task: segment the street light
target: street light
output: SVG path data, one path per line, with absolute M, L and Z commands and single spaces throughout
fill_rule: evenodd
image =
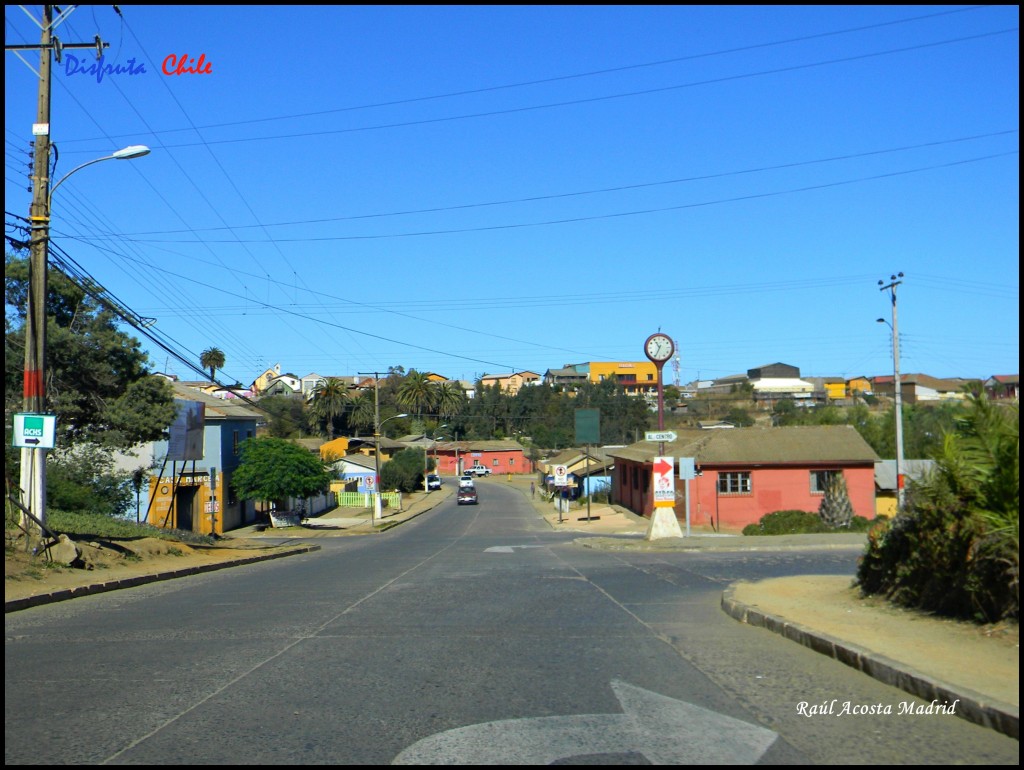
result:
M 408 414 L 402 413 L 385 419 L 379 422 L 375 422 L 374 438 L 375 444 L 375 466 L 376 480 L 375 487 L 376 491 L 374 509 L 371 515 L 371 526 L 375 526 L 382 514 L 380 467 L 380 428 L 388 421 L 395 419 L 408 417 Z
M 889 290 L 891 294 L 892 318 L 891 324 L 880 318 L 875 322 L 882 322 L 890 326 L 892 333 L 894 380 L 894 400 L 895 422 L 897 501 L 897 513 L 902 511 L 904 503 L 904 481 L 903 470 L 904 466 L 901 386 L 899 364 L 899 339 L 898 332 L 896 287 L 902 283 L 903 272 L 891 276 L 889 285 L 883 285 L 885 281 L 879 280 L 880 291 Z
M 49 142 L 41 136 L 34 161 L 33 174 L 33 199 L 30 209 L 30 268 L 29 289 L 26 306 L 24 386 L 24 412 L 31 414 L 45 414 L 46 307 L 49 233 L 53 193 L 71 176 L 85 167 L 107 160 L 133 159 L 149 154 L 150 149 L 142 145 L 126 147 L 109 155 L 86 162 L 73 169 L 50 188 L 48 182 Z M 46 526 L 46 448 L 22 448 L 20 482 L 25 507 L 41 525 Z

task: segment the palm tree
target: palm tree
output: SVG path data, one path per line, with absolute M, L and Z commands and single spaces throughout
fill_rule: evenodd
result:
M 364 391 L 354 401 L 351 420 L 353 425 L 365 427 L 373 427 L 375 419 L 375 408 L 373 394 L 368 391 Z
M 457 382 L 446 381 L 436 384 L 434 392 L 434 402 L 437 408 L 439 416 L 443 419 L 451 418 L 461 413 L 466 403 L 465 393 Z
M 434 405 L 434 386 L 426 374 L 411 370 L 398 389 L 397 400 L 400 405 L 416 411 L 418 418 L 422 416 L 423 408 Z
M 212 347 L 203 351 L 200 356 L 200 363 L 202 367 L 209 368 L 211 380 L 215 381 L 215 370 L 222 369 L 225 363 L 225 355 L 223 351 L 216 347 Z
M 349 403 L 347 386 L 338 378 L 327 378 L 319 383 L 313 390 L 310 411 L 316 423 L 325 422 L 329 440 L 334 440 L 335 419 L 343 415 Z

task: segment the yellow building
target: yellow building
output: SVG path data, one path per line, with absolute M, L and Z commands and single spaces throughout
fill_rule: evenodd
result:
M 588 378 L 590 382 L 597 383 L 610 380 L 623 387 L 626 393 L 632 395 L 640 395 L 657 392 L 657 369 L 653 362 L 645 361 L 643 362 L 592 362 L 582 365 L 588 367 Z

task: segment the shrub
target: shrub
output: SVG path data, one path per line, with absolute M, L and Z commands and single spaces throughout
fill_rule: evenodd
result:
M 741 533 L 746 536 L 830 533 L 837 531 L 826 525 L 818 514 L 799 510 L 781 510 L 764 515 L 757 524 L 747 525 Z M 872 521 L 860 516 L 853 516 L 845 530 L 849 532 L 867 532 L 872 525 Z
M 818 515 L 825 526 L 831 529 L 849 528 L 854 516 L 852 504 L 849 499 L 846 482 L 841 473 L 830 473 L 826 479 L 824 494 L 819 508 Z
M 760 519 L 758 524 L 751 524 L 743 529 L 743 535 L 749 536 L 756 535 L 772 535 L 795 534 L 825 532 L 827 528 L 817 514 L 800 510 L 781 510 L 767 514 Z
M 1016 405 L 1004 408 L 992 404 L 981 394 L 968 397 L 968 412 L 953 434 L 947 435 L 933 473 L 909 488 L 904 508 L 891 524 L 883 524 L 870 533 L 867 549 L 858 566 L 857 579 L 864 594 L 882 594 L 899 604 L 951 616 L 986 622 L 1019 617 L 1019 411 Z

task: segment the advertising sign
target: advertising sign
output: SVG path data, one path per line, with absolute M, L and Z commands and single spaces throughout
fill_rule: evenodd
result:
M 173 461 L 202 460 L 204 455 L 204 441 L 205 407 L 202 402 L 195 401 L 175 400 L 178 410 L 174 421 L 169 428 L 169 435 L 167 459 Z
M 653 465 L 654 507 L 673 507 L 675 503 L 674 470 L 674 457 L 655 457 Z
M 14 415 L 12 446 L 21 448 L 50 449 L 54 448 L 55 442 L 55 429 L 56 419 L 55 415 L 24 413 Z

